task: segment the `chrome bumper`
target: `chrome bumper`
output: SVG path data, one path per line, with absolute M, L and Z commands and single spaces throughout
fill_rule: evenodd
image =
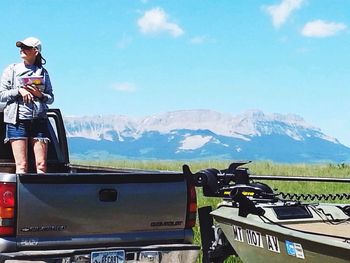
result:
M 57 250 L 25 251 L 10 253 L 0 253 L 0 263 L 4 262 L 9 263 L 29 262 L 46 263 L 90 263 L 90 256 L 91 252 L 98 251 L 121 250 L 125 250 L 125 259 L 124 263 L 195 263 L 198 256 L 200 247 L 188 244 L 179 244 L 175 245 L 159 245 L 139 247 L 128 247 L 106 248 L 83 249 L 69 250 Z

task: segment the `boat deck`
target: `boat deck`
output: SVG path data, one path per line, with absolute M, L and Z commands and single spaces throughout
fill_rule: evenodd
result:
M 341 222 L 333 223 L 325 222 L 305 223 L 290 224 L 286 225 L 289 228 L 315 233 L 326 235 L 330 235 L 345 238 L 349 238 L 350 240 L 350 221 L 344 221 L 346 222 Z

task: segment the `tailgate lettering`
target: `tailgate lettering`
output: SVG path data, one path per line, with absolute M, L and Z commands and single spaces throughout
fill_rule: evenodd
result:
M 169 226 L 178 226 L 184 223 L 182 222 L 184 221 L 167 221 L 163 222 L 151 222 L 151 227 Z
M 53 231 L 57 232 L 62 231 L 66 229 L 66 226 L 60 225 L 56 226 L 38 226 L 24 227 L 19 231 L 24 232 L 49 232 Z

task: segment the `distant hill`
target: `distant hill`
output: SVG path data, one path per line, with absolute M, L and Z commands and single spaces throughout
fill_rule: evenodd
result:
M 306 163 L 325 162 L 346 162 L 350 160 L 350 148 L 343 145 L 336 139 L 323 133 L 320 129 L 307 123 L 298 115 L 265 114 L 261 111 L 253 110 L 235 116 L 208 110 L 182 110 L 136 119 L 121 115 L 100 116 L 64 117 L 70 147 L 70 151 L 73 158 L 86 159 L 126 158 L 133 159 L 168 159 L 173 160 L 196 159 L 267 160 L 278 162 L 287 162 L 291 163 L 300 162 Z

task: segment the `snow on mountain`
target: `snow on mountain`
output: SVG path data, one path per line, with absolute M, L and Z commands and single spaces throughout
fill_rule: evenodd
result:
M 137 135 L 136 129 L 137 123 L 132 119 L 128 117 L 119 115 L 111 115 L 105 116 L 99 115 L 97 116 L 69 117 L 65 117 L 64 120 L 66 128 L 67 133 L 67 137 L 82 137 L 90 139 L 98 140 L 102 139 L 112 141 L 118 140 L 119 141 L 123 141 L 125 136 L 128 137 L 132 136 L 136 137 Z
M 208 136 L 194 135 L 193 136 L 189 135 L 184 137 L 186 138 L 180 143 L 182 143 L 180 147 L 178 148 L 181 150 L 194 150 L 200 148 L 210 141 L 213 137 L 212 136 Z
M 266 114 L 258 110 L 251 110 L 235 116 L 221 113 L 210 110 L 183 110 L 164 113 L 137 119 L 133 119 L 126 116 L 117 115 L 103 116 L 67 117 L 65 118 L 67 133 L 67 137 L 83 137 L 98 140 L 122 141 L 126 138 L 140 138 L 143 133 L 156 131 L 162 134 L 167 134 L 174 130 L 179 130 L 183 129 L 192 130 L 208 130 L 218 135 L 226 136 L 247 141 L 251 140 L 252 137 L 259 136 L 276 134 L 288 136 L 295 140 L 301 141 L 311 137 L 315 137 L 335 143 L 339 143 L 336 139 L 322 133 L 320 129 L 309 124 L 299 116 L 291 114 L 284 115 L 280 114 Z M 179 148 L 196 147 L 187 145 L 195 145 L 208 139 L 207 138 L 189 137 L 184 140 L 184 145 Z
M 292 138 L 292 139 L 301 141 L 308 137 L 316 137 L 333 142 L 334 143 L 340 143 L 334 138 L 326 135 L 322 133 L 320 129 L 307 123 L 304 119 L 297 115 L 293 114 L 288 114 L 284 115 L 280 114 L 272 114 L 268 115 L 258 110 L 251 110 L 246 112 L 235 117 L 237 121 L 235 127 L 237 132 L 250 136 L 258 136 L 275 134 L 286 135 Z
M 185 110 L 170 112 L 136 119 L 118 115 L 78 117 L 65 117 L 70 153 L 75 158 L 93 159 L 120 158 L 183 160 L 217 158 L 235 160 L 270 160 L 278 162 L 345 162 L 350 161 L 350 149 L 338 142 L 335 138 L 325 135 L 320 129 L 309 124 L 299 116 L 291 114 L 266 114 L 258 110 L 250 110 L 238 115 L 224 114 L 209 110 Z

